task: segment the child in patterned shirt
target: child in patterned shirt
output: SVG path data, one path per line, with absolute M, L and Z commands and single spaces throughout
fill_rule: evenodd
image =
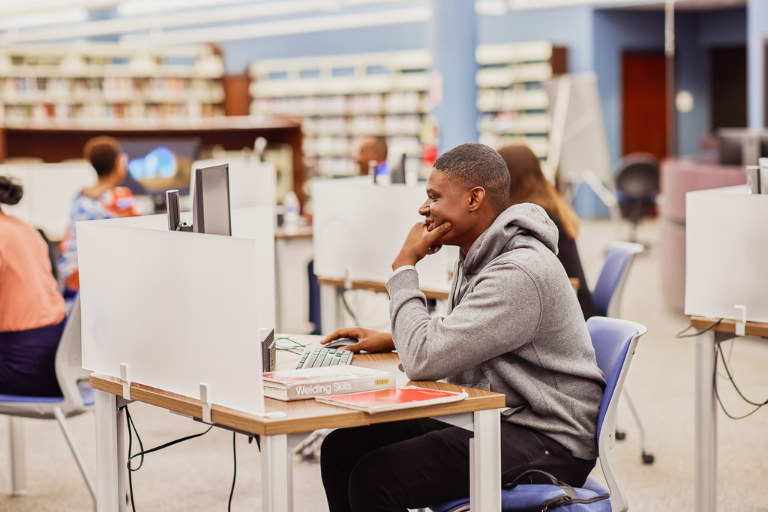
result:
M 79 288 L 79 278 L 77 258 L 76 222 L 82 221 L 135 216 L 140 215 L 135 209 L 135 199 L 128 188 L 117 186 L 122 183 L 127 171 L 127 159 L 115 138 L 103 136 L 89 140 L 84 149 L 84 156 L 88 159 L 98 175 L 98 179 L 95 184 L 82 190 L 74 200 L 71 212 L 68 232 L 60 246 L 61 257 L 58 262 L 59 273 L 63 276 L 66 289 L 65 296 L 74 294 Z

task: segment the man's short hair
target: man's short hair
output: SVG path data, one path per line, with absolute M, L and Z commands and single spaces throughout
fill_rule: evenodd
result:
M 98 176 L 105 176 L 110 174 L 115 167 L 117 160 L 121 153 L 121 149 L 116 139 L 108 136 L 100 136 L 90 139 L 86 144 L 84 150 L 84 157 L 89 161 L 96 171 Z
M 445 177 L 471 189 L 475 187 L 482 187 L 492 207 L 499 213 L 503 211 L 509 207 L 510 183 L 511 179 L 506 165 L 502 157 L 491 147 L 477 143 L 465 143 L 454 148 L 441 155 L 434 164 L 434 168 L 442 172 Z

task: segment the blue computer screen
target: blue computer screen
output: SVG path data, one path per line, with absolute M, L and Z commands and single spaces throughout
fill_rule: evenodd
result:
M 167 189 L 178 189 L 181 194 L 188 194 L 192 164 L 198 157 L 200 142 L 197 138 L 190 139 L 123 139 L 118 141 L 128 160 L 128 170 L 123 185 L 129 188 L 135 195 L 156 194 L 164 194 Z

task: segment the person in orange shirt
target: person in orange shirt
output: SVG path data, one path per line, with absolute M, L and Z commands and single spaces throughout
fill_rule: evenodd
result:
M 65 323 L 64 299 L 57 289 L 57 282 L 53 276 L 47 245 L 36 229 L 18 218 L 4 213 L 0 207 L 0 394 L 36 396 L 61 396 L 55 372 L 55 356 Z M 23 195 L 23 187 L 7 176 L 0 176 L 0 204 L 14 205 L 20 201 Z
M 58 262 L 58 269 L 64 280 L 66 297 L 73 296 L 79 289 L 79 276 L 77 258 L 76 223 L 80 221 L 127 217 L 140 215 L 135 208 L 135 200 L 129 189 L 119 186 L 124 180 L 127 170 L 127 160 L 116 139 L 105 136 L 90 138 L 84 149 L 84 154 L 96 171 L 98 178 L 97 183 L 84 189 L 74 200 L 70 217 L 68 233 L 60 245 L 61 257 Z

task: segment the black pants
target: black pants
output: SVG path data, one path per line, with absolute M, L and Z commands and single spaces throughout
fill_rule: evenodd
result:
M 55 370 L 55 356 L 66 323 L 66 319 L 57 324 L 23 331 L 0 332 L 0 394 L 32 396 L 61 396 Z
M 321 461 L 322 478 L 331 512 L 354 511 L 358 512 L 393 511 L 422 508 L 469 496 L 469 439 L 473 436 L 472 432 L 431 419 L 423 419 L 337 430 L 328 435 L 322 446 Z M 582 486 L 595 464 L 595 460 L 583 460 L 574 457 L 559 443 L 532 430 L 501 421 L 502 483 L 508 483 L 527 469 L 541 469 L 574 486 Z

